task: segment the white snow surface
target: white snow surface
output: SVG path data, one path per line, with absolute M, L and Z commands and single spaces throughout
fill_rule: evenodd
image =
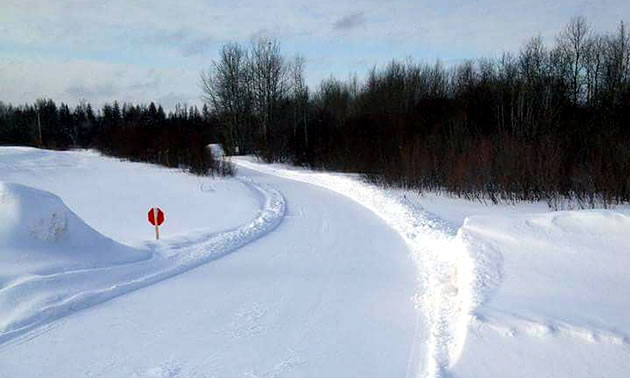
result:
M 417 287 L 414 301 L 422 310 L 422 315 L 417 324 L 414 337 L 413 370 L 416 374 L 431 377 L 445 375 L 451 362 L 457 357 L 465 334 L 464 315 L 468 312 L 470 304 L 458 289 L 459 282 L 458 263 L 468 264 L 468 260 L 464 250 L 460 248 L 453 248 L 452 235 L 454 231 L 448 223 L 432 215 L 402 194 L 391 193 L 347 175 L 321 172 L 311 172 L 279 166 L 258 164 L 250 158 L 240 158 L 235 161 L 241 166 L 327 188 L 350 198 L 375 213 L 403 238 L 417 266 Z
M 625 377 L 630 369 L 630 281 L 628 273 L 630 265 L 630 216 L 620 211 L 586 210 L 512 216 L 479 216 L 469 218 L 458 232 L 457 240 L 469 251 L 474 267 L 470 282 L 474 311 L 470 314 L 469 329 L 462 355 L 452 368 L 452 375 L 466 377 L 490 376 L 513 377 L 536 376 L 559 377 Z
M 0 183 L 0 204 L 2 208 L 0 215 L 0 261 L 3 265 L 0 271 L 0 342 L 4 341 L 78 310 L 162 280 L 222 256 L 263 235 L 277 226 L 284 215 L 285 203 L 282 194 L 271 188 L 244 181 L 259 198 L 261 206 L 257 216 L 239 227 L 219 233 L 213 230 L 192 232 L 188 237 L 175 237 L 161 242 L 149 243 L 142 249 L 137 250 L 117 243 L 99 234 L 68 209 L 60 198 L 44 191 L 17 184 Z
M 277 175 L 326 187 L 346 195 L 376 213 L 404 238 L 417 263 L 421 286 L 418 291 L 418 304 L 422 310 L 427 331 L 426 340 L 416 340 L 426 346 L 426 355 L 418 357 L 417 376 L 436 377 L 523 377 L 538 376 L 561 377 L 625 377 L 630 368 L 630 275 L 626 274 L 630 263 L 630 208 L 620 205 L 614 210 L 583 210 L 550 212 L 546 203 L 531 203 L 490 205 L 432 193 L 423 195 L 401 190 L 382 190 L 344 174 L 312 172 L 280 165 L 261 165 L 249 158 L 240 158 L 238 164 Z M 424 338 L 422 331 L 416 338 Z
M 16 377 L 45 376 L 62 377 L 87 376 L 223 376 L 378 376 L 382 377 L 415 375 L 413 345 L 418 313 L 413 304 L 416 272 L 403 241 L 378 218 L 356 203 L 330 191 L 241 168 L 236 180 L 210 180 L 216 191 L 205 194 L 206 204 L 180 202 L 180 213 L 203 212 L 211 222 L 215 207 L 226 208 L 233 202 L 255 203 L 254 217 L 232 231 L 225 231 L 225 225 L 188 234 L 181 232 L 174 236 L 165 231 L 161 242 L 133 241 L 130 247 L 151 252 L 151 258 L 133 263 L 22 278 L 32 283 L 1 287 L 3 331 L 0 343 L 0 376 Z M 80 174 L 91 172 L 92 178 L 111 173 L 103 182 L 127 183 L 129 179 L 115 176 L 117 169 L 128 170 L 130 164 L 138 174 L 155 181 L 153 174 L 164 176 L 167 169 L 119 161 L 87 152 L 65 153 L 20 149 L 16 157 L 13 149 L 1 149 L 5 155 L 15 155 L 0 170 L 3 180 L 36 185 L 49 191 L 63 186 L 58 179 L 76 184 L 74 191 L 81 191 L 81 178 L 57 177 L 52 163 L 62 161 L 72 170 L 74 159 L 84 160 Z M 91 201 L 73 202 L 73 190 L 66 188 L 61 198 L 80 217 Z M 178 196 L 193 196 L 198 187 L 170 185 Z M 142 198 L 143 185 L 125 185 L 125 196 Z M 136 214 L 122 212 L 117 226 L 136 216 L 146 222 L 146 209 Z M 171 207 L 151 201 L 165 209 L 168 222 L 179 222 Z M 217 194 L 222 184 L 237 188 L 228 195 Z M 36 157 L 51 173 L 33 166 L 31 159 Z M 143 224 L 145 239 L 152 237 L 150 225 Z M 113 235 L 117 225 L 101 223 Z M 237 253 L 213 259 L 239 247 Z M 242 185 L 248 194 L 240 198 Z
M 0 256 L 0 287 L 6 287 L 16 279 L 28 276 L 49 274 L 72 270 L 101 268 L 107 266 L 134 262 L 149 258 L 150 252 L 143 250 L 135 250 L 103 236 L 86 224 L 64 204 L 60 198 L 50 193 L 18 184 L 0 183 L 0 247 L 4 251 Z
M 167 377 L 525 377 L 624 377 L 630 368 L 630 275 L 630 209 L 550 212 L 544 203 L 490 206 L 437 194 L 418 195 L 409 191 L 380 189 L 351 175 L 310 171 L 281 165 L 262 164 L 249 157 L 232 158 L 240 169 L 235 179 L 198 178 L 175 170 L 107 158 L 90 151 L 55 152 L 24 148 L 0 148 L 0 377 L 158 376 Z M 152 229 L 146 222 L 146 211 L 157 204 L 167 212 L 162 241 L 151 241 Z
M 165 211 L 166 221 L 160 231 L 166 237 L 180 236 L 189 237 L 191 232 L 211 230 L 215 232 L 231 229 L 245 223 L 255 217 L 260 207 L 259 198 L 246 183 L 234 179 L 222 180 L 185 174 L 176 169 L 167 169 L 149 164 L 129 162 L 103 156 L 96 151 L 50 151 L 21 147 L 0 147 L 0 181 L 20 184 L 50 192 L 60 197 L 69 208 L 80 216 L 86 223 L 99 232 L 121 243 L 141 248 L 154 237 L 154 232 L 147 222 L 148 209 L 157 205 Z M 191 211 L 191 209 L 204 209 L 204 211 Z M 206 206 L 210 201 L 213 206 Z

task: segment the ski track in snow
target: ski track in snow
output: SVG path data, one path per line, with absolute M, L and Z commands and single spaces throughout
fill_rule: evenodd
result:
M 560 335 L 567 337 L 592 343 L 604 343 L 623 346 L 630 347 L 630 338 L 622 333 L 603 329 L 596 329 L 591 326 L 584 327 L 557 320 L 549 319 L 540 319 L 528 318 L 521 315 L 500 313 L 501 320 L 496 316 L 476 314 L 472 317 L 471 325 L 478 334 L 485 328 L 491 329 L 506 337 L 513 337 L 521 335 L 525 335 L 539 337 L 547 337 L 555 335 Z
M 269 186 L 257 183 L 250 179 L 240 178 L 258 197 L 262 206 L 257 217 L 250 222 L 234 229 L 223 232 L 196 235 L 194 241 L 166 241 L 146 244 L 153 250 L 152 257 L 143 261 L 101 268 L 76 270 L 44 275 L 32 276 L 13 283 L 0 289 L 0 301 L 19 303 L 29 302 L 23 297 L 25 288 L 28 292 L 47 293 L 42 297 L 33 298 L 33 303 L 44 304 L 41 308 L 30 309 L 28 316 L 10 315 L 0 323 L 0 349 L 32 339 L 54 326 L 52 322 L 70 314 L 184 272 L 228 254 L 274 230 L 280 223 L 285 215 L 286 203 L 281 193 Z M 75 287 L 77 281 L 84 282 L 85 286 Z M 68 289 L 59 295 L 59 287 Z M 50 292 L 46 290 L 51 287 L 56 288 Z
M 403 196 L 389 194 L 373 185 L 351 178 L 346 175 L 286 168 L 282 166 L 257 163 L 250 158 L 245 157 L 232 160 L 237 164 L 245 168 L 319 186 L 346 196 L 373 212 L 382 219 L 403 238 L 410 250 L 418 266 L 418 288 L 415 302 L 422 311 L 418 316 L 414 346 L 410 352 L 407 376 L 438 378 L 448 376 L 448 368 L 458 358 L 464 343 L 473 308 L 477 303 L 473 300 L 478 280 L 473 261 L 469 255 L 466 247 L 456 235 L 456 229 L 449 223 L 425 211 L 422 207 Z M 428 340 L 422 340 L 418 330 L 421 325 L 420 315 L 425 315 L 428 331 Z M 418 342 L 427 342 L 428 356 L 417 356 L 416 351 Z

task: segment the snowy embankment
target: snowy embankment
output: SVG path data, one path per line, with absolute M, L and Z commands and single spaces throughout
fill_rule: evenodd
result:
M 491 376 L 512 377 L 535 376 L 580 377 L 625 377 L 630 367 L 630 278 L 627 271 L 630 266 L 630 217 L 620 212 L 605 210 L 559 212 L 513 216 L 481 216 L 469 218 L 458 232 L 458 241 L 466 247 L 475 263 L 475 278 L 472 282 L 474 307 L 463 354 L 452 369 L 456 376 Z
M 285 203 L 281 194 L 272 188 L 246 180 L 241 180 L 261 206 L 255 217 L 244 224 L 219 233 L 214 229 L 194 233 L 134 247 L 124 245 L 100 234 L 82 220 L 57 195 L 22 185 L 0 182 L 0 315 L 0 342 L 71 313 L 172 276 L 224 255 L 254 240 L 275 228 L 284 216 Z M 49 153 L 30 149 L 5 149 L 1 155 L 0 172 L 6 173 L 2 178 L 18 175 L 28 175 L 27 171 L 15 169 L 17 163 L 33 162 L 23 156 L 13 161 L 13 165 L 4 165 L 17 155 L 32 154 L 57 159 L 66 157 L 69 164 L 86 157 L 78 154 Z M 40 175 L 37 182 L 46 186 L 46 175 Z M 56 162 L 54 168 L 64 167 Z M 137 216 L 144 219 L 144 211 Z M 122 214 L 123 223 L 128 218 Z
M 549 212 L 544 204 L 534 204 L 485 206 L 479 203 L 433 195 L 425 197 L 402 191 L 380 189 L 342 174 L 315 172 L 278 165 L 260 164 L 249 158 L 238 158 L 236 164 L 263 172 L 324 187 L 347 196 L 374 212 L 402 236 L 414 255 L 420 276 L 417 301 L 428 327 L 428 340 L 420 340 L 422 333 L 416 335 L 416 342 L 426 342 L 428 355 L 417 357 L 418 375 L 429 377 L 448 376 L 475 377 L 572 376 L 595 376 L 623 377 L 630 367 L 630 323 L 627 316 L 630 311 L 630 276 L 626 273 L 630 262 L 630 219 L 627 207 L 616 210 Z

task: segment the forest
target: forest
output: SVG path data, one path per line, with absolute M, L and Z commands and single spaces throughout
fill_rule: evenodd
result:
M 526 40 L 519 52 L 504 52 L 500 57 L 475 59 L 447 65 L 437 62 L 429 64 L 409 59 L 373 67 L 365 77 L 340 80 L 331 76 L 314 89 L 305 85 L 305 58 L 284 56 L 279 41 L 262 38 L 247 44 L 227 43 L 199 78 L 204 102 L 203 108 L 179 106 L 167 113 L 159 105 L 107 104 L 96 111 L 86 102 L 73 108 L 46 98 L 29 105 L 0 104 L 0 144 L 39 146 L 49 148 L 94 148 L 109 155 L 185 168 L 198 174 L 234 172 L 228 165 L 219 169 L 204 147 L 209 143 L 221 143 L 229 154 L 254 154 L 267 161 L 290 163 L 318 169 L 360 173 L 380 184 L 423 190 L 444 191 L 462 197 L 504 202 L 546 200 L 551 206 L 568 197 L 584 207 L 630 201 L 630 37 L 622 21 L 609 34 L 593 31 L 585 17 L 574 17 L 548 47 L 540 36 Z
M 57 105 L 52 99 L 41 99 L 34 104 L 14 107 L 0 103 L 0 144 L 32 146 L 52 149 L 93 148 L 107 155 L 185 169 L 194 174 L 202 175 L 209 174 L 229 175 L 233 173 L 233 167 L 229 164 L 213 159 L 206 147 L 209 143 L 217 141 L 217 122 L 205 105 L 201 111 L 195 106 L 189 107 L 178 105 L 167 114 L 162 107 L 151 103 L 147 105 L 120 104 L 116 102 L 105 105 L 96 112 L 90 104 L 83 102 L 72 109 L 66 104 Z

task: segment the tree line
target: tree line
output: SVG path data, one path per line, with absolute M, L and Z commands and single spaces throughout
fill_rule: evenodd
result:
M 518 52 L 507 52 L 498 58 L 469 60 L 453 65 L 419 63 L 409 59 L 374 68 L 360 81 L 355 75 L 345 81 L 330 77 L 311 90 L 305 83 L 304 58 L 283 56 L 279 41 L 262 38 L 247 44 L 226 43 L 199 80 L 205 102 L 203 109 L 180 107 L 167 115 L 156 105 L 107 105 L 95 113 L 89 104 L 81 104 L 71 111 L 64 103 L 57 107 L 50 99 L 19 107 L 0 104 L 0 143 L 22 144 L 61 148 L 78 146 L 96 148 L 106 153 L 173 166 L 187 166 L 200 173 L 212 171 L 212 161 L 204 160 L 206 143 L 221 142 L 229 154 L 254 154 L 266 160 L 290 163 L 321 169 L 360 173 L 379 183 L 422 190 L 442 190 L 468 198 L 488 198 L 495 201 L 546 200 L 552 205 L 563 198 L 575 199 L 585 207 L 630 201 L 630 38 L 623 21 L 610 33 L 595 32 L 584 17 L 573 18 L 549 47 L 538 37 L 530 38 Z M 35 125 L 39 114 L 42 134 L 41 142 Z
M 362 173 L 379 183 L 425 190 L 443 190 L 469 198 L 489 198 L 494 201 L 545 200 L 552 204 L 563 198 L 572 198 L 584 206 L 594 206 L 596 202 L 615 203 L 630 201 L 630 41 L 624 22 L 620 23 L 614 33 L 596 33 L 584 17 L 576 17 L 570 21 L 551 46 L 546 46 L 541 37 L 531 38 L 517 53 L 504 53 L 500 58 L 471 60 L 449 66 L 395 60 L 383 67 L 374 67 L 363 81 L 353 77 L 344 81 L 331 77 L 312 92 L 304 84 L 303 59 L 283 57 L 277 41 L 259 40 L 248 46 L 233 43 L 223 46 L 219 57 L 202 77 L 202 86 L 208 105 L 221 124 L 227 148 L 234 152 L 254 153 L 269 161 L 281 161 L 318 168 Z
M 116 102 L 108 104 L 95 111 L 91 104 L 83 102 L 71 109 L 67 104 L 62 103 L 58 105 L 51 99 L 39 99 L 35 104 L 18 106 L 0 103 L 0 144 L 32 146 L 53 149 L 82 148 L 94 148 L 107 155 L 124 158 L 134 161 L 143 161 L 171 167 L 184 168 L 195 174 L 233 174 L 233 167 L 229 164 L 213 159 L 206 145 L 217 141 L 217 122 L 206 105 L 200 110 L 195 106 L 176 105 L 174 109 L 166 113 L 160 105 L 156 106 L 153 102 L 148 105 L 120 104 Z

